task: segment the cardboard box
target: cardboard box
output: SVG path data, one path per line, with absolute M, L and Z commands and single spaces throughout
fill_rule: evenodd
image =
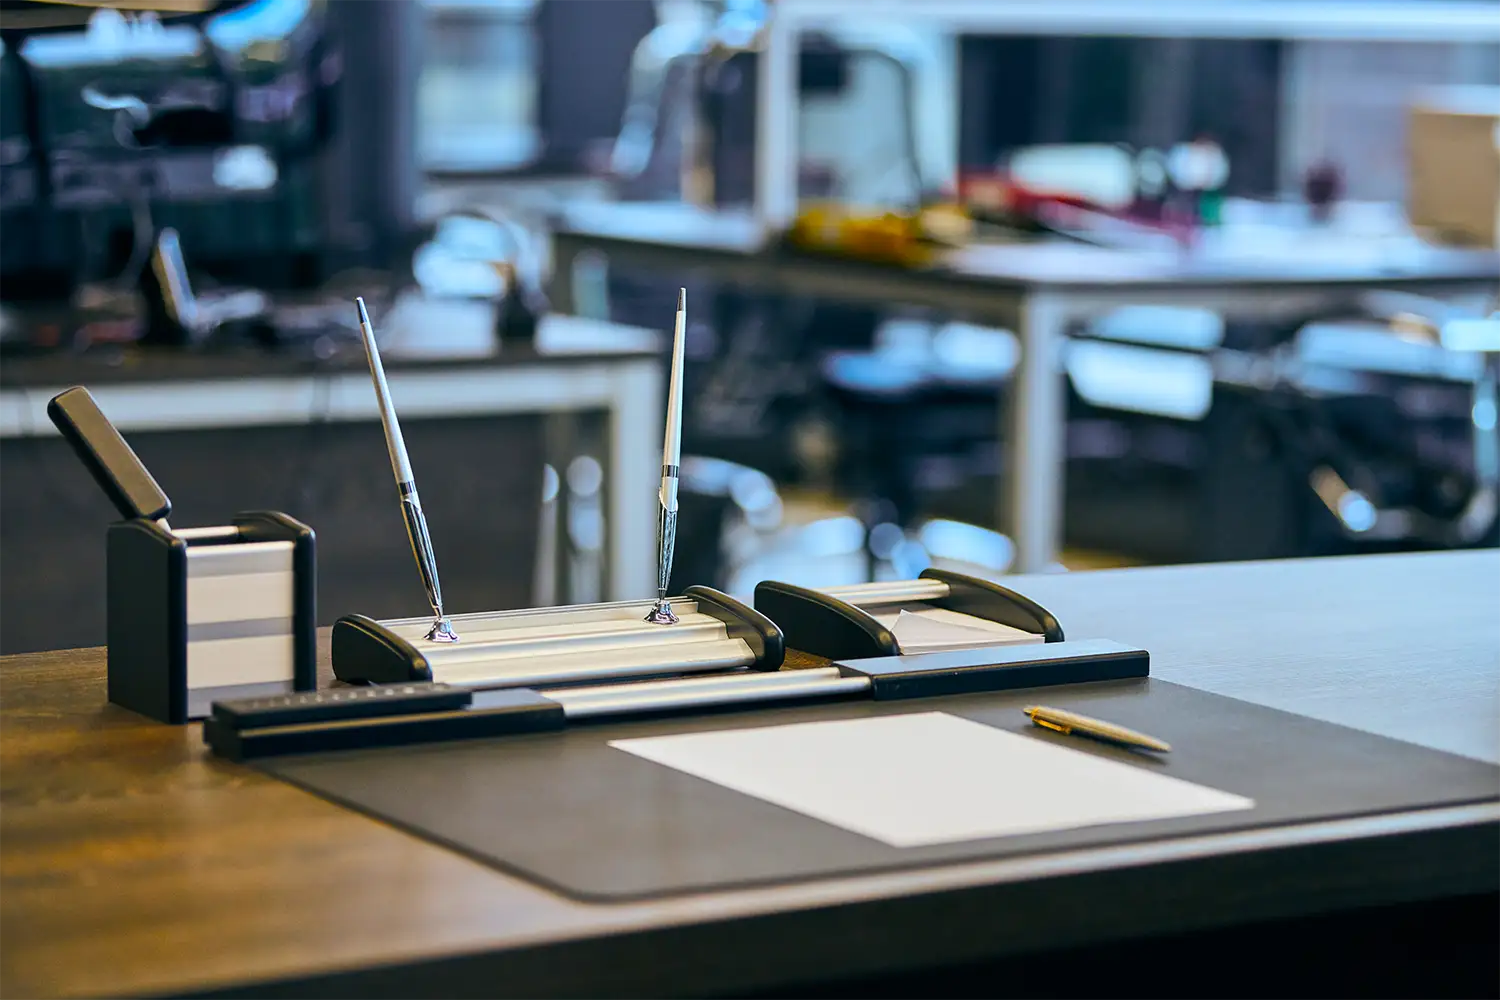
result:
M 1436 241 L 1461 245 L 1500 247 L 1500 87 L 1453 87 L 1422 94 L 1411 110 L 1408 137 L 1409 168 L 1407 210 L 1412 225 Z

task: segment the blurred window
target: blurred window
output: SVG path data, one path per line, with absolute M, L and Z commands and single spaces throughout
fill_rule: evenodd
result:
M 1453 85 L 1500 85 L 1500 47 L 1484 42 L 1426 43 L 1319 42 L 1295 42 L 1286 61 L 1283 83 L 1281 185 L 1283 191 L 1296 191 L 1307 168 L 1322 159 L 1332 160 L 1345 169 L 1345 195 L 1351 199 L 1376 201 L 1399 200 L 1404 196 L 1407 165 L 1406 131 L 1409 107 L 1425 88 Z
M 417 138 L 420 166 L 427 170 L 466 172 L 502 171 L 524 167 L 536 159 L 542 148 L 537 119 L 539 62 L 535 23 L 539 0 L 419 0 L 425 15 L 422 58 L 417 97 Z

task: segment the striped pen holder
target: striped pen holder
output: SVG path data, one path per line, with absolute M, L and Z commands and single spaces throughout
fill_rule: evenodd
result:
M 110 525 L 107 542 L 108 694 L 111 702 L 163 722 L 180 723 L 206 716 L 213 701 L 315 689 L 316 685 L 316 565 L 314 532 L 281 512 L 255 512 L 236 515 L 231 525 L 173 530 L 154 520 L 135 518 Z

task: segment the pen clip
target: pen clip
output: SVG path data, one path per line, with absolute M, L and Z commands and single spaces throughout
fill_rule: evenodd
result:
M 1063 734 L 1068 734 L 1072 732 L 1072 727 L 1067 725 L 1055 722 L 1038 714 L 1034 714 L 1030 716 L 1034 723 L 1043 728 Z

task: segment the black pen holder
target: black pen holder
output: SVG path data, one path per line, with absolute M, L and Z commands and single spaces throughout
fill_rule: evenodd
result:
M 316 685 L 316 563 L 314 531 L 291 517 L 274 511 L 236 514 L 231 525 L 172 530 L 153 520 L 133 519 L 110 525 L 107 537 L 108 698 L 113 703 L 162 722 L 181 723 L 207 715 L 213 701 L 315 689 Z

